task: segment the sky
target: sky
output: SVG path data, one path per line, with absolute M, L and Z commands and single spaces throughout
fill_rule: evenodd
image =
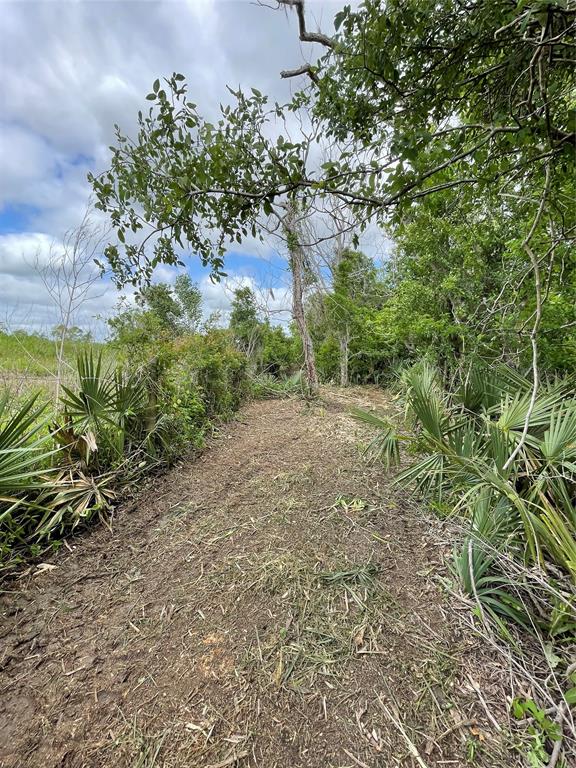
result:
M 297 83 L 279 78 L 279 72 L 316 59 L 315 46 L 299 42 L 295 13 L 272 9 L 248 0 L 79 0 L 32 2 L 25 0 L 0 0 L 0 326 L 47 332 L 59 319 L 35 265 L 41 264 L 60 247 L 66 232 L 80 225 L 91 195 L 86 173 L 103 171 L 109 164 L 109 146 L 114 140 L 114 122 L 126 133 L 133 134 L 138 110 L 149 106 L 145 99 L 155 78 L 178 72 L 185 74 L 191 97 L 204 116 L 216 115 L 219 103 L 227 99 L 226 85 L 257 88 L 274 99 L 287 99 Z M 214 285 L 195 257 L 188 259 L 186 268 L 204 293 L 206 314 L 228 311 L 232 288 L 240 283 L 255 287 L 277 321 L 286 320 L 287 279 L 285 261 L 269 244 L 247 243 L 226 255 L 227 281 Z M 119 296 L 110 282 L 97 284 L 76 319 L 76 323 L 101 335 L 105 317 L 112 312 Z M 332 32 L 332 18 L 343 3 L 308 1 L 308 27 Z M 173 281 L 176 271 L 161 266 L 153 279 Z

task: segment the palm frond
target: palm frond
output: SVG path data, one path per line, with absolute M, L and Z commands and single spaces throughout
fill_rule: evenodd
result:
M 378 429 L 381 432 L 371 441 L 367 447 L 366 452 L 370 455 L 382 461 L 388 467 L 400 464 L 400 443 L 404 438 L 387 421 L 376 414 L 368 411 L 353 407 L 352 412 L 353 417 L 360 421 Z

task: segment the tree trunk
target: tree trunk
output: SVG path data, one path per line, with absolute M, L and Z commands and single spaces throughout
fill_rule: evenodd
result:
M 349 382 L 348 377 L 349 344 L 349 329 L 347 325 L 341 333 L 339 341 L 340 351 L 340 387 L 347 387 Z
M 303 299 L 304 289 L 304 266 L 305 262 L 304 251 L 298 239 L 294 210 L 290 207 L 284 221 L 287 234 L 292 276 L 292 313 L 302 339 L 306 385 L 309 396 L 317 396 L 319 384 L 312 341 L 309 333 L 305 315 Z

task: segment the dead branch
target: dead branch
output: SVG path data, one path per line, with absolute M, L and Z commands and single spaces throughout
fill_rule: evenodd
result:
M 307 30 L 306 26 L 304 4 L 304 0 L 278 0 L 279 5 L 295 8 L 298 16 L 299 32 L 299 39 L 303 42 L 307 42 L 318 43 L 333 50 L 335 44 L 334 40 L 330 37 L 319 32 L 311 32 Z

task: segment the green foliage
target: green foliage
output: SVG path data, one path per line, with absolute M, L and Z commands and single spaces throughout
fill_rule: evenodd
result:
M 422 0 L 366 0 L 357 10 L 347 6 L 336 15 L 337 34 L 324 57 L 315 66 L 315 87 L 295 94 L 290 104 L 269 106 L 266 97 L 253 88 L 250 95 L 232 91 L 232 103 L 223 107 L 216 123 L 205 120 L 189 97 L 183 75 L 175 74 L 149 93 L 150 111 L 139 115 L 139 133 L 131 142 L 118 128 L 109 171 L 91 181 L 100 207 L 110 213 L 120 245 L 110 245 L 106 256 L 119 283 L 148 279 L 157 263 L 178 263 L 177 249 L 186 243 L 217 276 L 223 272 L 226 242 L 260 234 L 260 218 L 271 214 L 274 203 L 286 195 L 299 198 L 305 206 L 319 196 L 331 195 L 352 206 L 362 222 L 387 216 L 391 210 L 404 214 L 421 198 L 450 189 L 469 189 L 479 203 L 491 189 L 522 190 L 524 210 L 533 210 L 547 169 L 550 173 L 546 210 L 555 213 L 561 232 L 570 205 L 562 193 L 574 164 L 573 69 L 570 54 L 573 43 L 572 11 L 564 2 L 535 0 L 520 5 L 484 0 L 471 4 Z M 309 140 L 290 141 L 279 131 L 284 122 L 307 107 L 317 135 L 328 135 L 335 143 L 330 159 L 319 167 L 309 168 Z M 148 224 L 158 234 L 151 256 L 134 239 Z M 267 130 L 273 120 L 278 131 Z M 220 233 L 214 245 L 212 232 Z
M 84 331 L 77 326 L 66 327 L 61 324 L 54 326 L 51 334 L 54 339 L 59 340 L 64 336 L 65 341 L 92 343 L 92 336 L 90 331 Z
M 337 139 L 357 142 L 374 161 L 364 175 L 364 193 L 371 199 L 395 198 L 405 210 L 422 195 L 454 186 L 481 190 L 514 176 L 517 184 L 526 191 L 550 156 L 568 160 L 574 142 L 572 74 L 570 62 L 562 56 L 573 44 L 572 11 L 564 2 L 534 0 L 517 5 L 486 0 L 471 4 L 417 0 L 367 0 L 357 10 L 347 6 L 336 15 L 337 46 L 321 60 L 319 86 L 312 105 L 318 120 L 326 121 L 329 133 Z M 331 173 L 337 177 L 351 161 L 346 155 L 340 162 L 332 162 Z M 534 55 L 535 43 L 550 40 L 549 56 Z M 562 175 L 566 171 L 558 161 L 553 172 Z M 385 159 L 385 179 L 382 178 L 382 155 Z
M 40 474 L 43 470 L 46 460 L 51 456 L 50 436 L 45 432 L 48 425 L 45 405 L 37 406 L 38 396 L 31 397 L 22 405 L 13 411 L 10 407 L 10 395 L 7 391 L 0 400 L 0 501 L 11 504 L 19 502 L 22 493 L 30 489 L 39 489 L 43 484 Z
M 380 380 L 390 363 L 389 351 L 381 345 L 374 333 L 374 321 L 384 301 L 385 287 L 371 259 L 361 252 L 346 250 L 338 254 L 332 273 L 332 287 L 327 293 L 315 293 L 309 300 L 307 310 L 307 319 L 315 347 L 318 370 L 324 381 L 340 381 L 343 361 L 348 374 L 346 382 L 363 383 Z
M 147 310 L 157 319 L 159 326 L 166 335 L 171 336 L 176 336 L 178 329 L 178 324 L 182 314 L 182 310 L 173 293 L 172 289 L 168 284 L 162 283 L 145 285 L 137 296 L 137 303 L 143 310 Z
M 231 417 L 248 390 L 245 357 L 233 347 L 228 332 L 222 330 L 182 337 L 156 346 L 156 355 L 145 364 L 122 367 L 105 363 L 99 350 L 89 350 L 79 355 L 77 362 L 77 384 L 64 387 L 58 414 L 50 413 L 46 404 L 37 405 L 37 398 L 31 398 L 15 409 L 10 407 L 9 392 L 0 401 L 0 569 L 12 568 L 25 558 L 57 546 L 60 537 L 88 523 L 95 517 L 105 521 L 116 498 L 125 485 L 135 483 L 145 473 L 166 465 L 187 451 L 201 447 L 204 434 L 220 421 Z M 139 351 L 142 360 L 149 349 L 145 347 Z
M 300 352 L 294 338 L 286 333 L 282 326 L 273 326 L 266 322 L 263 327 L 263 337 L 260 358 L 260 366 L 262 371 L 280 379 L 285 378 L 292 374 L 299 364 Z
M 304 390 L 301 374 L 302 373 L 298 372 L 287 378 L 282 378 L 266 373 L 261 373 L 254 376 L 250 381 L 250 391 L 253 397 L 259 399 L 280 399 L 302 394 Z
M 146 410 L 149 399 L 148 389 L 151 385 L 144 371 L 128 372 L 119 367 L 103 369 L 101 356 L 96 357 L 90 352 L 78 358 L 78 386 L 75 390 L 65 387 L 62 399 L 63 414 L 66 430 L 60 434 L 66 440 L 82 441 L 85 447 L 82 458 L 84 466 L 99 471 L 116 467 L 125 460 L 126 455 L 132 455 L 140 449 L 146 430 Z M 68 450 L 72 449 L 73 443 L 68 442 Z
M 527 211 L 510 202 L 504 207 L 499 200 L 488 195 L 480 203 L 471 193 L 446 191 L 420 201 L 392 231 L 396 243 L 394 255 L 387 268 L 387 300 L 375 318 L 373 327 L 380 343 L 396 358 L 415 361 L 424 355 L 448 371 L 457 369 L 461 361 L 479 356 L 486 360 L 506 360 L 522 366 L 529 363 L 529 340 L 526 326 L 534 311 L 533 285 L 526 277 L 531 268 L 527 253 L 519 246 L 518 232 L 528 226 Z M 576 296 L 573 256 L 565 243 L 557 246 L 556 261 L 551 263 L 547 298 L 545 302 L 539 343 L 541 364 L 546 370 L 563 372 L 574 370 L 576 362 L 573 352 L 576 342 L 576 325 L 572 326 Z
M 560 726 L 549 718 L 544 710 L 531 698 L 515 698 L 512 703 L 512 714 L 517 720 L 528 719 L 529 746 L 526 755 L 529 765 L 533 768 L 544 768 L 549 762 L 549 754 L 546 748 L 547 739 L 554 743 L 562 737 Z
M 165 283 L 157 283 L 144 286 L 137 297 L 137 306 L 127 305 L 125 301 L 120 303 L 119 311 L 107 321 L 112 333 L 112 340 L 117 347 L 125 352 L 132 361 L 142 362 L 154 355 L 155 349 L 183 334 L 195 333 L 199 331 L 202 317 L 202 298 L 199 288 L 185 273 L 177 277 L 173 288 Z
M 4 373 L 11 377 L 21 376 L 25 374 L 46 378 L 56 373 L 57 364 L 54 341 L 40 334 L 18 330 L 12 333 L 8 333 L 0 330 L 0 373 Z M 101 345 L 86 340 L 86 333 L 82 332 L 84 338 L 66 338 L 64 344 L 64 360 L 73 367 L 77 354 L 88 348 L 100 349 Z
M 250 287 L 246 286 L 235 289 L 232 302 L 229 326 L 237 346 L 254 362 L 260 357 L 263 340 L 263 325 L 259 318 L 259 314 L 254 293 Z
M 268 320 L 262 320 L 253 290 L 246 285 L 235 290 L 231 308 L 229 327 L 235 343 L 239 350 L 245 354 L 252 369 L 256 374 L 264 373 L 281 378 L 285 377 L 293 371 L 297 364 L 298 352 L 294 344 L 294 340 L 286 334 L 283 328 L 279 326 L 272 326 Z
M 492 545 L 503 520 L 513 528 L 524 558 L 544 566 L 547 560 L 561 567 L 576 581 L 576 439 L 576 402 L 569 381 L 553 381 L 539 392 L 530 416 L 531 384 L 504 366 L 483 379 L 477 371 L 453 394 L 442 389 L 439 376 L 429 365 L 421 365 L 408 370 L 404 377 L 406 403 L 416 431 L 399 435 L 384 421 L 376 425 L 382 433 L 373 446 L 388 463 L 399 458 L 394 443 L 401 439 L 416 443 L 424 455 L 399 474 L 398 481 L 413 483 L 421 490 L 439 499 L 445 496 L 483 532 L 490 523 Z M 490 558 L 479 549 L 472 569 L 482 577 L 485 569 L 490 567 Z M 459 554 L 461 577 L 469 568 L 468 552 Z M 511 464 L 507 459 L 518 444 L 521 449 Z M 373 414 L 360 414 L 361 419 L 374 422 Z M 522 438 L 524 425 L 528 418 L 528 430 L 525 443 Z M 475 540 L 483 540 L 475 532 L 472 547 L 476 553 Z M 474 411 L 464 407 L 463 400 L 474 406 Z
M 230 417 L 237 408 L 246 392 L 246 358 L 232 346 L 228 332 L 220 329 L 211 331 L 203 336 L 183 337 L 174 344 L 175 357 L 174 370 L 179 380 L 178 385 L 184 387 L 184 391 L 196 391 L 201 397 L 206 418 L 226 419 Z
M 181 274 L 176 277 L 174 285 L 174 293 L 175 299 L 179 308 L 179 315 L 178 330 L 182 333 L 194 333 L 199 331 L 202 318 L 202 295 L 199 286 L 191 280 L 190 276 L 186 274 Z

